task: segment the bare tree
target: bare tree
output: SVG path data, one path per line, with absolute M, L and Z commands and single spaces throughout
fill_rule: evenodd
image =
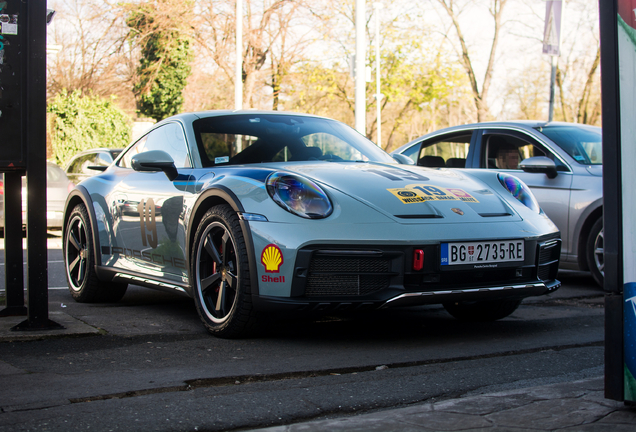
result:
M 598 21 L 598 10 L 596 6 L 585 1 L 573 1 L 568 2 L 567 16 L 570 17 L 565 28 L 565 36 L 562 45 L 562 54 L 559 58 L 556 80 L 558 91 L 559 115 L 562 120 L 590 124 L 599 124 L 601 111 L 600 84 L 600 75 L 599 71 L 600 59 L 600 47 Z
M 272 0 L 258 1 L 246 0 L 244 4 L 243 23 L 243 39 L 242 78 L 244 85 L 244 103 L 249 107 L 257 105 L 255 94 L 259 88 L 257 83 L 264 82 L 273 89 L 273 105 L 276 110 L 283 78 L 289 73 L 292 66 L 299 61 L 308 40 L 301 35 L 295 33 L 294 28 L 300 12 L 305 6 L 304 0 Z M 201 49 L 210 55 L 216 65 L 230 80 L 234 80 L 234 62 L 236 18 L 235 0 L 200 0 L 198 4 L 202 12 L 199 16 L 199 25 L 197 26 L 196 39 Z
M 67 0 L 51 3 L 58 12 L 49 32 L 48 43 L 51 50 L 47 60 L 48 83 L 48 95 L 54 95 L 64 90 L 71 92 L 75 90 L 106 97 L 115 94 L 127 99 L 130 94 L 129 80 L 134 69 L 130 53 L 125 50 L 124 39 L 126 31 L 119 9 L 107 2 L 98 5 L 88 0 Z
M 472 90 L 474 102 L 477 112 L 477 120 L 482 121 L 487 120 L 489 113 L 487 99 L 493 74 L 496 52 L 502 26 L 502 14 L 505 6 L 508 0 L 493 0 L 488 10 L 493 19 L 493 35 L 490 48 L 490 52 L 482 83 L 480 88 L 472 62 L 471 55 L 459 21 L 459 17 L 464 6 L 470 3 L 466 3 L 462 6 L 458 6 L 454 0 L 437 0 L 451 20 L 452 24 L 457 36 L 457 40 L 460 46 L 460 60 L 465 70 Z

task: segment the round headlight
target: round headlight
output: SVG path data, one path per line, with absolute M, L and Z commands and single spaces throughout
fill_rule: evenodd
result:
M 529 208 L 537 213 L 541 213 L 541 209 L 536 199 L 528 187 L 523 181 L 516 177 L 505 173 L 498 173 L 497 177 L 501 184 L 519 201 Z
M 271 198 L 284 209 L 294 214 L 304 218 L 313 219 L 324 218 L 328 216 L 332 213 L 333 209 L 331 202 L 325 192 L 315 183 L 305 178 L 295 175 L 287 173 L 275 172 L 268 177 L 266 181 L 267 190 Z

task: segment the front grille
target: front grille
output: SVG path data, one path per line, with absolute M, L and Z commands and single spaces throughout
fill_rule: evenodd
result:
M 382 258 L 356 258 L 334 257 L 322 257 L 318 256 L 312 259 L 309 270 L 310 273 L 317 272 L 328 272 L 332 273 L 337 272 L 351 272 L 353 273 L 368 272 L 374 273 L 389 272 L 389 261 Z
M 360 296 L 369 294 L 390 287 L 390 260 L 382 257 L 377 258 L 333 256 L 321 256 L 317 254 L 311 259 L 305 289 L 305 296 L 311 297 L 320 296 Z
M 537 275 L 540 280 L 547 281 L 556 279 L 558 269 L 561 245 L 561 240 L 554 240 L 539 245 L 539 249 L 537 267 L 538 271 Z
M 390 278 L 386 276 L 380 276 L 382 277 L 363 275 L 342 275 L 332 276 L 320 274 L 309 275 L 305 291 L 305 295 L 310 297 L 321 296 L 357 296 L 370 294 L 388 287 Z

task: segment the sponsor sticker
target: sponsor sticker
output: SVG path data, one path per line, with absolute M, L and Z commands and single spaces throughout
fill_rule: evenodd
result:
M 473 203 L 478 203 L 479 201 L 471 195 L 462 189 L 454 188 L 446 188 L 424 184 L 412 184 L 402 188 L 396 188 L 386 189 L 390 192 L 405 204 L 420 203 L 430 201 L 445 201 L 452 200 Z
M 264 266 L 267 273 L 278 273 L 283 262 L 283 255 L 279 247 L 273 244 L 270 244 L 265 247 L 262 252 L 261 257 L 261 262 Z

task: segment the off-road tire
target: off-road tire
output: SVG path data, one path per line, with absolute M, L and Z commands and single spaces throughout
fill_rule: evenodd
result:
M 252 305 L 249 265 L 245 241 L 237 214 L 228 205 L 218 205 L 209 209 L 202 218 L 196 231 L 191 260 L 191 283 L 197 312 L 208 331 L 216 336 L 224 338 L 236 338 L 251 335 L 254 331 L 257 320 L 257 316 Z
M 117 302 L 123 297 L 127 289 L 127 284 L 100 281 L 95 270 L 95 257 L 91 224 L 86 207 L 82 204 L 77 204 L 71 213 L 63 237 L 63 248 L 65 272 L 70 293 L 77 302 L 84 303 L 109 302 Z

